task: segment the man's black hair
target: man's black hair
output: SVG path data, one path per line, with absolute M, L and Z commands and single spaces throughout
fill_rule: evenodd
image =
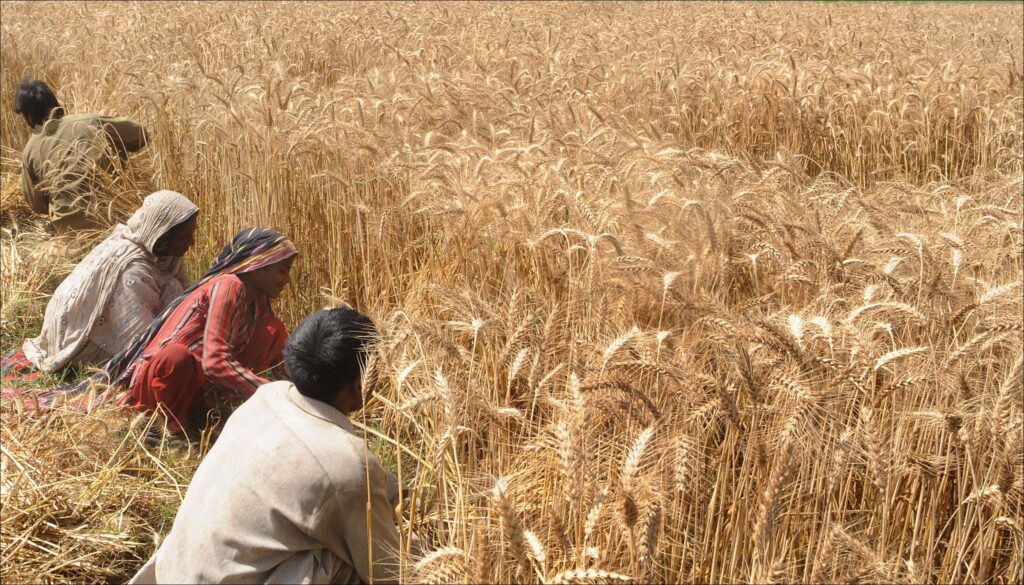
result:
M 307 397 L 329 403 L 334 402 L 340 390 L 360 378 L 372 338 L 376 335 L 375 326 L 368 317 L 349 308 L 336 308 L 318 311 L 306 317 L 289 337 L 284 348 L 285 362 L 289 376 L 300 393 Z
M 48 85 L 40 80 L 32 80 L 19 83 L 17 87 L 14 99 L 14 109 L 16 113 L 25 115 L 33 127 L 43 124 L 50 116 L 52 111 L 56 118 L 63 117 L 63 110 L 58 102 L 56 97 Z

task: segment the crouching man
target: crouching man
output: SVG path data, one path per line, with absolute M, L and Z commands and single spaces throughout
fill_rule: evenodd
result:
M 371 320 L 349 308 L 322 310 L 307 317 L 288 339 L 284 352 L 290 380 L 265 384 L 231 415 L 211 450 L 196 471 L 168 536 L 131 583 L 384 583 L 397 581 L 399 541 L 393 511 L 398 493 L 396 477 L 383 469 L 355 430 L 346 415 L 363 407 L 362 370 L 375 330 Z

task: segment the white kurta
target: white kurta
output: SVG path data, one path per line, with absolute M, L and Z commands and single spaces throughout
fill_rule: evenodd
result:
M 370 583 L 371 553 L 373 583 L 397 582 L 398 538 L 393 509 L 398 494 L 396 477 L 383 469 L 345 416 L 325 403 L 302 396 L 289 381 L 267 383 L 229 417 L 222 432 L 193 477 L 169 534 L 154 555 L 129 583 Z M 372 543 L 367 522 L 367 500 L 371 505 Z

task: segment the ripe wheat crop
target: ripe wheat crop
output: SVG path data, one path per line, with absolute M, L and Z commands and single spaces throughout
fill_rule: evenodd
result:
M 3 3 L 1 47 L 3 349 L 39 327 L 47 297 L 69 266 L 43 251 L 44 229 L 19 200 L 20 152 L 29 130 L 10 106 L 15 84 L 27 75 L 49 81 L 69 111 L 130 115 L 147 126 L 153 141 L 110 186 L 112 222 L 157 186 L 184 192 L 202 208 L 198 241 L 188 261 L 195 276 L 233 232 L 246 225 L 269 225 L 290 234 L 302 251 L 279 311 L 290 325 L 324 304 L 347 303 L 373 316 L 383 336 L 367 377 L 377 396 L 357 418 L 381 459 L 399 474 L 410 495 L 399 522 L 405 547 L 415 531 L 426 550 L 402 568 L 407 580 L 438 582 L 1021 582 L 1024 578 L 1022 408 L 1022 6 L 1015 4 L 291 4 L 50 4 Z M 149 448 L 140 440 L 152 418 L 129 419 L 112 408 L 35 417 L 4 406 L 0 572 L 4 581 L 125 579 L 138 567 L 164 533 L 204 449 Z

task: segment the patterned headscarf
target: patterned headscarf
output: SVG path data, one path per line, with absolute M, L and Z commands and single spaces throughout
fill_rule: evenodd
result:
M 138 210 L 128 219 L 124 237 L 135 242 L 152 254 L 159 239 L 173 228 L 189 220 L 199 212 L 199 208 L 180 193 L 168 190 L 160 190 L 151 194 L 144 199 L 142 207 Z M 115 233 L 121 229 L 119 225 Z
M 121 384 L 131 375 L 132 367 L 172 313 L 193 291 L 212 279 L 223 274 L 237 274 L 249 272 L 271 265 L 296 255 L 298 251 L 294 244 L 284 235 L 268 228 L 249 228 L 238 233 L 216 258 L 208 270 L 191 286 L 165 308 L 146 331 L 135 338 L 127 349 L 110 360 L 106 365 L 102 377 L 114 384 Z
M 252 228 L 239 232 L 222 251 L 207 272 L 200 280 L 204 281 L 220 274 L 240 274 L 254 271 L 279 262 L 297 254 L 298 250 L 287 237 L 275 231 L 265 228 Z

